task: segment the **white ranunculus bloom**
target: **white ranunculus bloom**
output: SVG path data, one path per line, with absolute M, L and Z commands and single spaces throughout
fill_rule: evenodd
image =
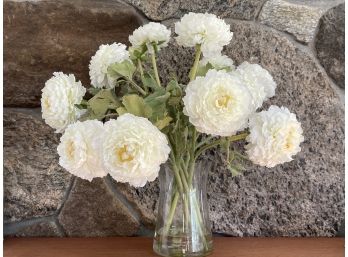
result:
M 129 40 L 131 43 L 133 47 L 137 48 L 145 44 L 146 45 L 151 49 L 153 48 L 149 46 L 153 43 L 156 43 L 158 49 L 162 48 L 167 46 L 170 39 L 171 31 L 165 26 L 159 23 L 153 22 L 151 22 L 147 24 L 140 27 L 134 31 L 132 35 L 129 36 Z
M 242 64 L 237 67 L 236 72 L 240 75 L 243 80 L 245 84 L 249 89 L 253 97 L 253 103 L 255 107 L 255 110 L 262 106 L 263 102 L 269 98 L 275 95 L 276 84 L 273 78 L 267 70 L 262 68 L 259 64 L 251 64 L 247 62 L 243 62 Z
M 96 120 L 88 120 L 83 122 L 79 121 L 68 126 L 60 140 L 61 142 L 57 148 L 59 156 L 59 164 L 69 172 L 79 177 L 90 181 L 95 177 L 102 177 L 107 174 L 103 166 L 101 152 L 102 154 L 102 145 L 104 133 L 103 123 Z
M 224 71 L 209 70 L 205 77 L 198 77 L 193 81 L 189 83 L 186 89 L 186 94 L 183 99 L 184 105 L 184 114 L 189 115 L 189 120 L 196 128 L 200 132 L 217 136 L 229 136 L 233 135 L 238 131 L 246 127 L 249 116 L 253 110 L 252 101 L 252 97 L 249 91 L 244 85 L 238 76 L 233 76 Z
M 249 122 L 250 130 L 250 135 L 246 138 L 249 143 L 246 147 L 249 159 L 256 164 L 271 168 L 275 166 L 292 160 L 292 156 L 296 154 L 301 150 L 300 143 L 304 141 L 302 133 L 301 123 L 297 121 L 295 114 L 291 113 L 287 108 L 283 107 L 271 106 L 268 111 L 263 111 L 252 115 Z
M 105 45 L 101 45 L 95 54 L 91 59 L 89 66 L 89 74 L 92 86 L 96 88 L 112 88 L 115 84 L 115 78 L 108 75 L 108 68 L 111 64 L 115 63 L 119 63 L 129 59 L 129 53 L 126 49 L 126 45 L 119 43 L 114 43 L 110 45 L 106 44 Z
M 211 56 L 219 54 L 222 50 L 223 46 L 229 44 L 232 38 L 233 34 L 230 30 L 230 25 L 226 24 L 225 21 L 219 18 L 215 14 L 201 13 L 189 13 L 184 15 L 180 21 L 175 23 L 175 31 L 178 36 L 176 38 L 178 44 L 187 47 L 193 47 L 198 44 L 201 44 L 201 48 L 204 56 Z
M 80 116 L 85 111 L 77 109 L 74 104 L 80 104 L 86 91 L 86 89 L 82 86 L 80 81 L 76 81 L 75 76 L 72 74 L 67 75 L 61 72 L 53 72 L 53 77 L 46 81 L 45 86 L 42 90 L 41 106 L 42 108 L 42 116 L 46 123 L 53 128 L 56 129 L 56 133 L 61 133 L 70 124 L 75 122 Z
M 227 69 L 231 71 L 235 69 L 234 63 L 232 59 L 225 55 L 215 55 L 211 57 L 205 57 L 200 60 L 199 65 L 201 67 L 206 65 L 209 63 L 214 67 L 212 68 L 219 70 L 223 69 Z
M 142 187 L 149 181 L 155 180 L 158 174 L 161 164 L 167 161 L 170 149 L 165 135 L 158 130 L 150 121 L 145 118 L 135 116 L 128 113 L 120 116 L 117 120 L 111 120 L 105 123 L 105 136 L 103 146 L 103 156 L 104 164 L 111 176 L 118 182 L 127 182 L 131 185 L 137 187 Z

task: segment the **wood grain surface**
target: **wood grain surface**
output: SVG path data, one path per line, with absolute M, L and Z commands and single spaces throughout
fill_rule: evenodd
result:
M 106 238 L 6 238 L 4 241 L 4 256 L 7 257 L 151 257 L 158 256 L 152 252 L 152 238 L 128 237 L 110 237 Z M 344 238 L 246 238 L 218 237 L 214 239 L 214 251 L 211 257 L 344 257 Z

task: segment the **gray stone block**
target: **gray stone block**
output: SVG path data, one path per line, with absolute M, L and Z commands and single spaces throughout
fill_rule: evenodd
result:
M 207 0 L 195 0 L 191 1 L 183 0 L 160 0 L 156 1 L 138 0 L 125 0 L 142 11 L 150 20 L 161 21 L 173 18 L 180 18 L 186 13 L 190 12 L 203 13 L 207 12 L 212 13 L 224 18 L 232 18 L 246 20 L 252 20 L 256 18 L 263 4 L 267 0 L 233 0 L 225 1 L 213 0 L 215 1 Z
M 90 237 L 111 236 L 115 236 L 119 235 L 124 236 L 130 236 L 135 234 L 139 228 L 139 223 L 132 213 L 123 205 L 121 201 L 117 199 L 110 189 L 101 178 L 96 178 L 91 182 L 77 178 L 68 199 L 65 203 L 59 216 L 59 221 L 62 225 L 68 236 Z
M 5 106 L 26 107 L 35 107 L 40 105 L 41 91 L 45 82 L 51 77 L 53 72 L 58 71 L 75 74 L 76 78 L 81 81 L 84 86 L 89 87 L 90 83 L 88 72 L 88 67 L 90 59 L 101 44 L 117 42 L 127 43 L 129 34 L 142 23 L 142 17 L 138 15 L 134 8 L 126 4 L 115 1 L 88 1 L 77 0 L 73 1 L 4 1 L 4 8 L 4 64 L 4 102 Z
M 287 38 L 271 29 L 248 22 L 231 21 L 231 30 L 235 33 L 231 43 L 223 52 L 231 57 L 238 66 L 244 60 L 260 64 L 270 71 L 278 85 L 275 96 L 264 105 L 264 109 L 271 104 L 286 106 L 297 115 L 303 126 L 305 141 L 301 146 L 302 150 L 292 162 L 269 169 L 251 165 L 243 176 L 233 177 L 223 165 L 223 157 L 217 149 L 204 156 L 214 162 L 213 170 L 206 170 L 210 173 L 208 189 L 211 218 L 214 232 L 237 236 L 335 236 L 344 217 L 344 123 L 343 108 L 327 77 L 309 54 L 296 46 Z M 162 76 L 167 76 L 171 70 L 179 70 L 178 77 L 183 81 L 187 81 L 186 74 L 192 64 L 192 50 L 178 47 L 173 40 L 169 46 L 161 51 L 161 59 Z M 153 217 L 158 189 L 157 183 L 150 183 L 140 190 L 125 186 L 122 191 L 141 211 L 145 217 Z M 169 21 L 165 24 L 169 26 L 175 21 Z
M 344 3 L 331 9 L 322 16 L 319 23 L 318 30 L 315 40 L 315 46 L 317 53 L 318 58 L 328 74 L 341 88 L 345 88 L 345 7 Z
M 70 184 L 71 175 L 58 165 L 58 155 L 56 150 L 59 140 L 59 136 L 48 126 L 41 120 L 32 115 L 11 111 L 5 110 L 4 115 L 4 221 L 5 223 L 52 215 L 56 213 L 65 197 L 66 192 Z

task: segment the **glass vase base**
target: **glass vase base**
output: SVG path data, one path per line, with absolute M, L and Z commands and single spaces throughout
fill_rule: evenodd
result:
M 204 237 L 204 244 L 202 244 L 202 236 L 196 239 L 195 236 L 180 235 L 170 236 L 167 235 L 164 237 L 159 234 L 157 234 L 154 239 L 153 244 L 153 249 L 156 254 L 161 256 L 168 257 L 200 257 L 207 256 L 211 254 L 213 250 L 213 241 L 210 233 Z

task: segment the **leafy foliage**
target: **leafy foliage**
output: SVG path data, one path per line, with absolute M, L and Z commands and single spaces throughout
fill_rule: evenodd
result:
M 205 66 L 199 66 L 197 70 L 196 76 L 205 76 L 207 72 L 211 69 L 213 69 L 213 65 L 208 62 Z
M 136 68 L 132 61 L 126 60 L 124 62 L 111 64 L 108 69 L 108 74 L 112 77 L 116 79 L 123 77 L 129 80 L 132 80 L 133 76 L 134 73 L 136 69 Z
M 149 118 L 152 116 L 152 108 L 147 104 L 143 98 L 135 94 L 130 94 L 132 95 L 127 95 L 123 96 L 122 101 L 123 107 L 118 107 L 117 111 L 120 115 L 126 112 L 126 113 L 130 113 L 134 115 L 142 117 Z
M 87 112 L 86 114 L 89 119 L 95 119 L 102 120 L 105 116 L 108 110 L 114 110 L 118 108 L 121 104 L 119 100 L 117 98 L 113 90 L 111 89 L 102 89 L 94 96 L 90 99 L 88 101 L 86 105 L 87 107 Z

